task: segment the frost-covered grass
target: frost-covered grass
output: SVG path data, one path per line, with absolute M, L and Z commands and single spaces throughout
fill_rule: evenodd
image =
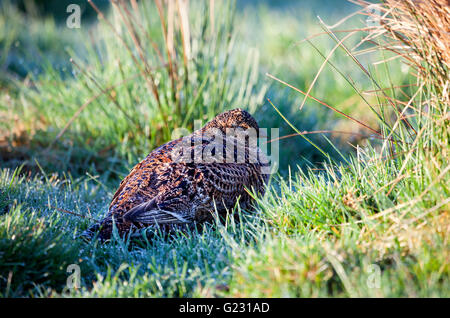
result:
M 63 212 L 63 210 L 98 219 L 107 208 L 111 194 L 95 181 L 88 179 L 70 180 L 39 176 L 31 177 L 15 176 L 11 170 L 2 170 L 0 185 L 3 212 L 0 218 L 0 287 L 3 296 L 184 297 L 224 296 L 255 297 L 361 296 L 366 297 L 448 297 L 449 272 L 448 263 L 448 186 L 441 177 L 435 185 L 430 175 L 411 176 L 400 181 L 394 192 L 388 194 L 390 184 L 396 180 L 396 165 L 379 161 L 371 165 L 356 161 L 349 167 L 342 166 L 327 174 L 299 173 L 291 179 L 280 180 L 278 191 L 273 189 L 260 201 L 255 212 L 241 211 L 241 221 L 205 225 L 203 231 L 179 234 L 167 239 L 157 234 L 149 241 L 127 241 L 115 240 L 103 245 L 98 242 L 87 243 L 74 237 L 88 226 L 91 220 Z M 65 285 L 71 273 L 66 270 L 70 264 L 79 265 L 81 270 L 81 285 L 79 289 L 70 289 Z M 424 186 L 428 189 L 419 202 L 411 203 Z

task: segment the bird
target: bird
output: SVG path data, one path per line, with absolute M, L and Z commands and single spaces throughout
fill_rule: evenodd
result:
M 186 136 L 178 138 L 160 146 L 149 153 L 142 161 L 137 164 L 121 182 L 111 201 L 107 214 L 103 219 L 89 227 L 81 236 L 86 239 L 96 237 L 103 241 L 111 239 L 114 226 L 121 237 L 144 228 L 159 228 L 166 232 L 179 228 L 213 221 L 216 213 L 220 216 L 224 216 L 235 207 L 238 201 L 241 208 L 248 209 L 253 206 L 254 198 L 249 192 L 253 190 L 259 195 L 263 195 L 269 178 L 268 165 L 268 158 L 257 145 L 256 139 L 260 137 L 260 130 L 256 121 L 250 113 L 240 108 L 236 108 L 219 114 L 201 128 Z

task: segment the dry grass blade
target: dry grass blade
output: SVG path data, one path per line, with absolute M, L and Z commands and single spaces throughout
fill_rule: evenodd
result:
M 387 90 L 391 90 L 393 88 L 403 88 L 407 87 L 418 86 L 418 84 L 411 83 L 413 84 L 396 85 L 392 86 L 393 87 L 382 88 L 381 90 L 387 91 Z M 368 90 L 362 92 L 367 94 L 379 92 L 380 90 L 380 89 L 375 89 L 377 90 Z
M 355 56 L 337 37 L 326 25 L 319 17 L 318 18 L 321 23 L 321 24 L 332 38 L 338 43 L 340 42 L 340 47 L 344 49 L 348 56 L 350 56 L 353 60 L 358 66 L 370 79 L 378 89 L 381 89 L 381 87 L 375 79 L 371 74 L 362 64 Z M 388 99 L 389 102 L 393 108 L 397 113 L 401 113 L 397 106 L 392 101 Z M 404 120 L 405 124 L 415 133 L 416 133 L 416 131 L 406 118 Z M 387 94 L 383 91 L 381 91 L 386 98 Z M 408 132 L 409 134 L 409 129 Z
M 374 138 L 382 140 L 388 139 L 381 136 L 375 135 L 367 135 L 359 133 L 347 131 L 331 130 L 317 130 L 315 131 L 304 131 L 299 134 L 300 133 L 291 134 L 272 139 L 266 142 L 266 143 L 270 143 L 276 141 L 302 135 L 315 134 L 343 134 L 357 136 L 361 138 Z
M 175 52 L 174 41 L 174 37 L 175 29 L 174 31 L 175 17 L 175 0 L 168 0 L 167 5 L 168 16 L 167 21 L 167 46 L 166 44 L 168 55 L 170 56 L 174 56 Z M 161 11 L 159 6 L 158 7 L 161 16 Z
M 186 84 L 189 80 L 189 75 L 188 62 L 191 57 L 191 45 L 189 19 L 189 15 L 188 0 L 177 0 L 177 5 L 181 34 L 183 51 L 184 71 L 185 75 L 184 79 Z
M 209 11 L 210 18 L 211 34 L 214 34 L 215 30 L 215 10 L 214 12 L 215 4 L 215 0 L 210 0 Z
M 164 15 L 164 8 L 159 0 L 155 0 L 155 4 L 156 4 L 161 23 L 165 45 L 168 62 L 168 70 L 171 83 L 172 91 L 172 99 L 176 104 L 178 114 L 180 114 L 180 101 L 176 97 L 177 87 L 176 83 L 177 79 L 177 74 L 176 67 L 173 61 L 175 57 L 174 38 L 174 17 L 175 13 L 174 6 L 174 0 L 168 0 L 168 24 L 166 27 L 166 21 Z
M 343 42 L 351 36 L 355 34 L 356 32 L 357 31 L 353 31 L 346 35 L 339 43 L 335 45 L 320 67 L 317 73 L 309 87 L 300 106 L 300 110 L 302 109 L 307 99 L 319 76 L 330 58 L 331 58 L 335 51 L 341 44 Z
M 188 0 L 177 0 L 177 6 L 180 22 L 180 28 L 182 36 L 183 52 L 184 62 L 186 66 L 191 56 L 190 32 L 189 21 L 189 15 Z
M 313 39 L 318 37 L 322 35 L 328 35 L 328 33 L 324 31 L 320 32 L 319 32 L 305 38 L 301 40 L 296 42 L 295 45 L 299 45 L 305 42 L 311 41 Z M 334 33 L 348 33 L 358 31 L 368 31 L 372 29 L 372 27 L 365 27 L 367 28 L 363 28 L 344 30 L 334 30 Z
M 334 111 L 351 120 L 368 129 L 374 133 L 382 137 L 381 133 L 367 125 L 360 121 L 340 111 L 335 108 L 316 98 L 312 96 L 308 96 L 312 99 L 316 101 L 326 107 L 333 110 Z M 303 94 L 304 95 L 306 95 L 306 93 L 299 89 L 287 83 L 268 73 L 265 75 L 291 88 Z
M 47 207 L 52 208 L 60 212 L 67 213 L 65 214 L 70 214 L 78 217 L 85 218 L 89 219 L 96 222 L 98 222 L 100 221 L 96 219 L 89 216 L 80 214 L 70 211 L 56 207 L 50 205 Z

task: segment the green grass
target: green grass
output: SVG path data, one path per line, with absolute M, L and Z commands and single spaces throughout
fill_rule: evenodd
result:
M 0 191 L 4 203 L 0 226 L 1 264 L 0 290 L 3 296 L 20 296 L 65 295 L 70 292 L 74 295 L 85 296 L 188 296 L 200 295 L 208 286 L 227 282 L 230 276 L 229 258 L 230 254 L 230 246 L 224 243 L 219 231 L 207 228 L 201 234 L 177 235 L 169 240 L 158 236 L 150 242 L 130 245 L 119 240 L 107 246 L 95 242 L 88 244 L 73 237 L 87 227 L 90 221 L 60 211 L 61 209 L 84 215 L 89 215 L 88 210 L 94 218 L 102 215 L 107 207 L 110 194 L 92 180 L 61 180 L 36 176 L 30 178 L 20 177 L 7 170 L 2 170 Z M 81 265 L 82 288 L 76 292 L 64 289 L 68 274 L 66 270 L 69 264 Z M 124 286 L 124 281 L 129 282 Z
M 36 159 L 46 171 L 70 171 L 74 175 L 84 175 L 86 171 L 108 178 L 120 176 L 141 157 L 152 149 L 173 138 L 172 133 L 179 126 L 192 131 L 194 119 L 209 120 L 222 110 L 244 106 L 253 112 L 263 101 L 265 86 L 256 87 L 258 63 L 252 60 L 252 52 L 247 53 L 250 63 L 241 69 L 229 60 L 235 42 L 233 1 L 216 5 L 213 33 L 207 4 L 197 4 L 192 7 L 190 16 L 191 52 L 189 57 L 183 44 L 181 31 L 174 32 L 173 50 L 170 65 L 166 56 L 169 45 L 163 33 L 156 4 L 144 2 L 138 14 L 147 18 L 138 20 L 136 12 L 121 7 L 108 14 L 95 25 L 84 25 L 79 29 L 68 30 L 64 25 L 59 25 L 73 42 L 65 47 L 66 60 L 72 59 L 72 64 L 60 70 L 50 63 L 44 64 L 42 72 L 30 73 L 26 83 L 18 83 L 16 96 L 3 99 L 4 109 L 14 109 L 14 113 L 5 115 L 20 118 L 20 130 L 16 122 L 7 120 L 3 124 L 8 145 L 16 144 L 9 157 L 24 157 L 28 168 L 37 170 Z M 15 9 L 7 7 L 2 17 L 8 21 L 8 12 Z M 50 48 L 60 52 L 58 48 L 49 43 Z M 161 57 L 168 61 L 162 64 Z
M 241 212 L 241 221 L 206 225 L 203 231 L 176 235 L 168 239 L 156 234 L 152 241 L 124 242 L 119 239 L 103 246 L 97 242 L 87 243 L 73 237 L 88 226 L 91 221 L 61 212 L 55 208 L 99 218 L 107 208 L 111 194 L 94 181 L 83 179 L 78 180 L 37 177 L 17 177 L 9 170 L 2 170 L 0 189 L 6 206 L 0 219 L 1 271 L 0 284 L 3 296 L 19 296 L 174 297 L 198 296 L 285 297 L 335 296 L 340 297 L 448 297 L 449 272 L 448 263 L 448 213 L 437 210 L 422 214 L 448 197 L 448 184 L 441 183 L 434 185 L 418 204 L 397 211 L 398 203 L 409 201 L 432 182 L 431 175 L 414 176 L 401 180 L 394 192 L 388 195 L 388 187 L 383 187 L 396 179 L 397 165 L 377 161 L 371 166 L 355 161 L 349 166 L 341 166 L 324 174 L 298 172 L 292 179 L 280 180 L 278 191 L 273 189 L 260 201 L 256 212 Z M 65 280 L 69 275 L 66 270 L 69 264 L 81 265 L 81 289 L 66 289 Z M 388 208 L 393 212 L 379 217 Z
M 182 94 L 173 94 L 172 75 L 165 66 L 154 71 L 161 100 L 161 109 L 149 87 L 150 74 L 141 75 L 145 64 L 136 53 L 134 59 L 104 22 L 91 28 L 95 41 L 80 44 L 78 37 L 86 36 L 86 29 L 71 31 L 66 49 L 52 44 L 59 37 L 56 25 L 46 20 L 49 26 L 40 36 L 50 43 L 37 47 L 65 57 L 66 64 L 61 70 L 51 58 L 37 73 L 8 75 L 0 97 L 1 130 L 0 209 L 0 297 L 321 297 L 449 297 L 449 232 L 448 99 L 439 74 L 430 72 L 418 78 L 408 75 L 414 68 L 403 68 L 400 59 L 376 66 L 371 63 L 394 56 L 378 51 L 361 55 L 338 48 L 311 91 L 313 96 L 381 131 L 383 140 L 363 140 L 331 136 L 332 142 L 320 135 L 308 137 L 326 153 L 325 157 L 303 138 L 295 137 L 280 141 L 281 174 L 271 178 L 266 196 L 258 198 L 255 211 L 242 211 L 236 206 L 239 217 L 209 223 L 201 230 L 165 237 L 155 232 L 149 240 L 121 240 L 116 237 L 108 244 L 83 241 L 76 236 L 104 215 L 120 179 L 130 167 L 156 146 L 169 139 L 173 127 L 192 128 L 193 119 L 208 119 L 227 107 L 246 106 L 264 127 L 281 127 L 280 135 L 307 130 L 347 130 L 366 133 L 355 122 L 309 99 L 300 112 L 303 95 L 266 76 L 267 72 L 303 91 L 307 90 L 324 60 L 335 44 L 333 36 L 343 37 L 306 17 L 299 19 L 295 10 L 286 11 L 264 6 L 257 7 L 259 20 L 244 12 L 225 9 L 215 22 L 216 33 L 211 32 L 206 6 L 192 14 L 192 37 L 197 49 L 194 59 L 185 64 L 181 33 L 176 35 L 177 72 Z M 118 15 L 109 15 L 126 35 L 130 29 L 146 40 L 149 33 L 163 53 L 166 46 L 155 6 L 142 8 L 151 21 L 142 26 L 126 27 Z M 9 9 L 21 23 L 13 32 L 0 34 L 1 49 L 10 54 L 22 56 L 10 46 L 17 37 L 29 46 L 40 42 L 26 36 L 27 25 L 13 7 Z M 81 287 L 73 289 L 67 287 L 68 267 L 72 263 L 81 267 Z M 412 107 L 404 111 L 415 131 L 396 116 L 390 101 L 402 110 L 409 100 Z M 325 30 L 328 34 L 309 43 L 296 44 L 301 38 Z M 143 51 L 151 65 L 157 65 L 157 57 L 147 41 Z M 56 138 L 79 108 L 97 94 L 60 137 Z M 424 69 L 440 68 L 448 74 L 447 67 L 419 60 Z M 351 47 L 367 34 L 358 32 L 345 46 Z M 351 152 L 345 141 L 358 142 L 357 151 Z M 124 41 L 137 50 L 131 37 L 123 35 Z M 10 15 L 1 12 L 0 23 L 6 24 Z M 362 26 L 359 20 L 348 22 L 347 28 Z M 392 89 L 369 94 L 362 91 L 378 90 L 378 86 Z M 393 86 L 418 83 L 402 90 Z M 368 73 L 358 66 L 354 59 L 361 61 Z M 112 85 L 117 85 L 107 93 L 101 92 Z M 67 63 L 70 55 L 76 64 Z M 274 105 L 286 119 L 279 116 Z

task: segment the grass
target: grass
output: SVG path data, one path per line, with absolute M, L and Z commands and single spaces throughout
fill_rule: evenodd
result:
M 248 64 L 241 74 L 235 65 L 230 65 L 230 56 L 235 40 L 233 2 L 216 4 L 214 14 L 205 14 L 210 11 L 207 3 L 194 5 L 189 11 L 183 7 L 177 15 L 166 13 L 159 2 L 141 4 L 139 12 L 120 1 L 113 1 L 112 12 L 104 15 L 99 9 L 100 21 L 88 31 L 84 29 L 71 31 L 78 37 L 89 36 L 89 42 L 79 41 L 67 47 L 67 59 L 71 59 L 71 66 L 59 72 L 51 63 L 40 73 L 29 77 L 29 85 L 20 85 L 19 98 L 12 98 L 5 101 L 21 119 L 22 131 L 14 132 L 15 127 L 6 125 L 5 130 L 13 131 L 5 143 L 15 144 L 12 157 L 24 156 L 30 169 L 37 169 L 34 158 L 48 171 L 69 171 L 76 176 L 88 171 L 92 174 L 101 174 L 107 178 L 120 176 L 145 153 L 172 138 L 172 130 L 182 127 L 191 131 L 194 119 L 208 120 L 222 110 L 244 105 L 253 112 L 263 100 L 265 87 L 255 88 L 257 63 Z M 183 19 L 191 19 L 189 32 L 191 47 L 185 45 L 183 30 L 180 26 Z M 167 31 L 170 17 L 175 20 L 172 32 Z
M 33 177 L 20 177 L 8 170 L 2 170 L 1 192 L 7 213 L 1 217 L 1 284 L 2 296 L 56 296 L 60 295 L 85 296 L 163 296 L 176 297 L 200 295 L 212 284 L 225 283 L 230 275 L 229 260 L 230 247 L 223 243 L 220 232 L 209 228 L 200 234 L 190 236 L 178 235 L 169 240 L 158 236 L 152 241 L 132 245 L 128 242 L 117 241 L 107 247 L 96 242 L 89 244 L 74 239 L 74 235 L 88 226 L 90 220 L 77 217 L 59 211 L 68 210 L 82 215 L 92 210 L 92 217 L 99 217 L 106 208 L 105 197 L 111 196 L 101 186 L 91 181 L 66 179 L 62 181 L 55 178 Z M 78 290 L 68 290 L 64 288 L 68 274 L 66 270 L 69 264 L 76 264 L 81 267 L 82 279 L 82 288 Z
M 28 51 L 37 52 L 44 60 L 39 70 L 24 66 L 24 72 L 16 73 L 14 67 L 7 62 L 4 67 L 15 76 L 28 74 L 27 80 L 10 82 L 1 97 L 0 110 L 5 120 L 0 123 L 3 137 L 1 155 L 5 165 L 13 169 L 25 161 L 26 168 L 38 172 L 37 160 L 45 172 L 68 171 L 75 176 L 90 174 L 114 181 L 124 176 L 134 164 L 151 149 L 170 139 L 173 128 L 184 127 L 191 131 L 194 119 L 207 120 L 224 109 L 244 107 L 254 114 L 262 127 L 280 127 L 280 135 L 287 135 L 293 132 L 263 98 L 268 95 L 295 125 L 303 130 L 338 130 L 342 122 L 336 114 L 308 103 L 298 116 L 298 108 L 302 100 L 264 75 L 268 71 L 295 85 L 304 86 L 315 73 L 322 58 L 312 50 L 308 43 L 297 43 L 307 35 L 319 32 L 321 27 L 302 11 L 269 11 L 264 7 L 249 7 L 236 17 L 231 4 L 215 4 L 214 33 L 207 3 L 190 10 L 192 46 L 192 57 L 185 66 L 181 31 L 175 32 L 173 68 L 169 69 L 167 50 L 168 44 L 161 29 L 161 21 L 155 4 L 146 4 L 141 14 L 149 19 L 134 18 L 138 23 L 131 25 L 119 15 L 122 7 L 118 1 L 118 9 L 114 9 L 96 24 L 88 24 L 79 29 L 69 29 L 53 22 L 51 18 L 36 20 L 30 27 L 25 23 L 16 26 L 17 30 L 29 30 L 18 34 L 5 33 L 6 42 L 28 47 L 17 52 L 4 44 L 11 60 L 31 60 Z M 311 93 L 317 96 L 327 96 L 332 103 L 364 116 L 351 88 L 334 72 L 325 69 L 324 78 Z M 281 142 L 281 173 L 286 174 L 288 165 L 306 165 L 321 162 L 324 158 L 310 144 L 298 138 L 288 138 Z M 3 6 L 2 18 L 9 24 L 27 19 L 13 7 Z M 310 136 L 314 141 L 329 151 L 336 160 L 340 158 L 322 137 Z M 333 44 L 331 39 L 319 38 L 313 42 L 325 53 Z M 340 134 L 330 137 L 339 144 L 342 151 L 352 152 Z M 157 104 L 152 88 L 152 78 L 158 81 L 157 95 L 162 108 Z M 335 63 L 348 66 L 348 61 L 343 54 L 337 55 Z M 127 50 L 136 47 L 132 34 L 142 43 L 142 52 Z M 42 27 L 45 31 L 34 37 L 25 36 Z M 270 30 L 264 21 L 279 21 Z M 53 55 L 58 55 L 64 62 L 54 62 Z M 260 19 L 256 19 L 252 10 L 256 10 Z M 221 15 L 218 11 L 230 13 Z M 120 32 L 120 37 L 113 32 Z
M 98 218 L 106 210 L 110 194 L 92 180 L 61 180 L 42 176 L 14 178 L 11 171 L 3 170 L 0 188 L 6 199 L 8 212 L 1 217 L 2 273 L 1 287 L 4 296 L 139 297 L 208 297 L 212 296 L 251 297 L 350 297 L 448 297 L 448 213 L 429 209 L 432 204 L 440 203 L 447 196 L 445 187 L 436 187 L 408 213 L 383 213 L 398 206 L 398 202 L 411 202 L 411 195 L 422 190 L 422 181 L 428 186 L 431 179 L 420 180 L 413 177 L 401 180 L 394 193 L 387 195 L 389 188 L 383 186 L 396 181 L 395 165 L 386 165 L 381 160 L 370 166 L 356 161 L 350 167 L 342 166 L 328 173 L 338 173 L 343 177 L 329 180 L 329 174 L 299 173 L 291 179 L 280 180 L 279 191 L 272 190 L 260 201 L 258 213 L 242 213 L 242 222 L 206 226 L 204 232 L 177 235 L 169 239 L 157 236 L 150 242 L 125 242 L 118 240 L 106 245 L 95 242 L 88 244 L 73 237 L 88 226 L 89 221 L 59 211 L 66 210 Z M 69 264 L 81 265 L 82 280 L 81 289 L 66 289 L 65 281 L 69 275 L 66 270 Z M 429 215 L 420 217 L 427 210 Z
M 279 29 L 264 30 L 258 21 L 227 18 L 214 21 L 215 30 L 224 30 L 205 45 L 201 25 L 211 28 L 211 15 L 192 23 L 191 35 L 205 51 L 185 64 L 182 32 L 176 35 L 177 76 L 166 66 L 152 73 L 163 83 L 156 91 L 161 94 L 162 108 L 158 108 L 150 74 L 136 47 L 134 59 L 118 42 L 135 43 L 127 34 L 141 34 L 139 25 L 128 26 L 118 13 L 112 15 L 123 29 L 122 38 L 108 38 L 108 24 L 101 24 L 93 30 L 100 40 L 101 59 L 97 58 L 98 53 L 87 45 L 87 55 L 73 54 L 75 75 L 63 78 L 51 63 L 27 85 L 27 80 L 10 82 L 2 97 L 4 110 L 15 109 L 20 118 L 14 127 L 4 122 L 8 146 L 14 154 L 22 146 L 25 160 L 8 161 L 11 169 L 2 164 L 0 180 L 0 292 L 2 297 L 264 297 L 449 297 L 449 173 L 448 158 L 449 130 L 448 60 L 441 46 L 448 34 L 435 34 L 447 16 L 435 8 L 448 8 L 437 0 L 433 6 L 416 6 L 411 2 L 388 1 L 379 5 L 379 12 L 390 12 L 368 31 L 359 19 L 344 22 L 360 30 L 344 42 L 339 43 L 349 32 L 337 32 L 345 23 L 332 27 L 317 23 L 318 30 L 308 30 L 309 34 L 322 33 L 321 38 L 295 45 L 297 34 L 287 23 L 303 24 L 285 12 L 260 8 L 262 22 L 276 20 Z M 345 130 L 351 133 L 369 133 L 354 118 L 375 129 L 379 139 L 359 141 L 353 154 L 333 139 L 307 135 L 327 156 L 320 156 L 311 144 L 299 137 L 283 139 L 281 146 L 284 168 L 281 175 L 272 177 L 266 196 L 258 198 L 256 211 L 242 211 L 236 207 L 240 219 L 218 220 L 199 231 L 167 237 L 155 232 L 151 240 L 123 240 L 116 238 L 109 244 L 82 241 L 75 236 L 105 213 L 116 186 L 115 182 L 142 153 L 167 139 L 172 128 L 192 124 L 191 119 L 213 116 L 216 111 L 232 106 L 243 101 L 267 127 L 282 127 L 280 135 L 313 130 Z M 257 64 L 258 50 L 247 51 L 224 35 L 245 24 L 254 25 L 264 36 L 278 30 L 264 45 Z M 161 31 L 160 18 L 149 6 L 146 11 L 155 25 L 145 27 L 163 53 L 170 46 Z M 81 266 L 80 288 L 67 288 L 68 268 L 72 263 Z M 60 136 L 56 138 L 76 111 L 98 94 Z M 173 96 L 172 78 L 187 93 Z M 212 50 L 210 46 L 233 48 L 236 55 Z M 154 63 L 153 46 L 141 50 Z M 140 81 L 127 81 L 123 74 L 142 76 Z M 105 94 L 102 90 L 125 81 Z M 163 116 L 173 116 L 169 124 L 164 123 Z M 227 105 L 218 96 L 229 96 Z M 275 118 L 275 106 L 283 116 Z M 314 99 L 306 98 L 300 91 L 309 93 Z M 212 99 L 213 108 L 204 109 Z M 183 105 L 177 115 L 177 102 Z M 304 154 L 304 160 L 298 160 L 299 152 Z M 218 69 L 229 71 L 219 76 Z M 355 47 L 363 37 L 365 43 Z M 137 119 L 142 129 L 133 124 Z M 277 65 L 274 56 L 281 56 Z

